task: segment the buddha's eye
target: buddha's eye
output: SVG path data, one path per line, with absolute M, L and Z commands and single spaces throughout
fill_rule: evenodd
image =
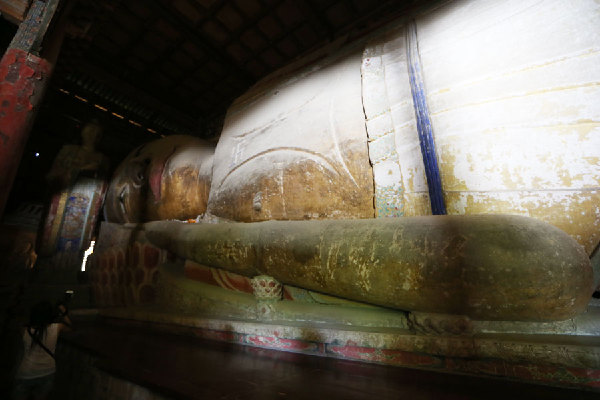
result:
M 149 163 L 145 160 L 141 161 L 137 161 L 130 166 L 129 175 L 135 187 L 139 187 L 143 185 L 146 179 L 146 170 Z

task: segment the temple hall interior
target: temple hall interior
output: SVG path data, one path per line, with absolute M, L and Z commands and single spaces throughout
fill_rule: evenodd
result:
M 589 399 L 600 396 L 600 1 L 589 0 L 0 0 L 0 361 L 0 399 L 504 399 L 508 398 Z

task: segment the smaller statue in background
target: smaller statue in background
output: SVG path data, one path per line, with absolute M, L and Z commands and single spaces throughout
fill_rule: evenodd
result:
M 52 257 L 51 266 L 69 268 L 73 265 L 79 266 L 83 252 L 89 245 L 103 202 L 107 186 L 108 159 L 95 149 L 101 137 L 102 129 L 96 119 L 85 125 L 81 133 L 82 139 L 82 145 L 66 145 L 62 147 L 46 177 L 50 188 L 51 199 L 42 230 L 39 252 L 40 257 Z

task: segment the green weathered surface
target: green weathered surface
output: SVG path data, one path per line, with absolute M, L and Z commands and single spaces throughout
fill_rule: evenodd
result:
M 600 291 L 600 245 L 596 247 L 590 258 L 592 266 L 594 277 L 594 285 L 597 291 Z
M 389 309 L 377 307 L 356 306 L 352 303 L 331 305 L 327 304 L 308 303 L 299 301 L 276 301 L 272 300 L 262 301 L 258 299 L 252 294 L 232 291 L 186 278 L 179 266 L 172 264 L 165 264 L 160 267 L 161 276 L 159 284 L 159 303 L 167 313 L 174 315 L 188 315 L 208 317 L 223 319 L 231 319 L 260 322 L 294 324 L 308 320 L 315 325 L 331 324 L 350 327 L 407 328 L 405 313 Z
M 513 320 L 538 321 L 567 319 L 583 311 L 593 291 L 593 276 L 589 258 L 582 247 L 562 231 L 548 224 L 525 217 L 500 215 L 472 215 L 468 216 L 433 216 L 387 219 L 300 221 L 272 221 L 257 223 L 196 224 L 162 221 L 145 224 L 148 239 L 157 246 L 168 249 L 181 257 L 248 276 L 267 274 L 285 283 L 350 299 L 403 310 L 466 315 L 478 320 Z

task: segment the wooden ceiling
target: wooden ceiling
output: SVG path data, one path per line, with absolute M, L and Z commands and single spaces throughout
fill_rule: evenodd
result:
M 408 11 L 424 1 L 413 0 L 102 0 L 79 0 L 70 14 L 70 24 L 51 86 L 63 96 L 71 97 L 84 103 L 99 115 L 107 114 L 136 128 L 158 134 L 186 133 L 202 137 L 214 137 L 220 130 L 219 122 L 231 101 L 262 77 L 314 49 L 342 35 L 359 36 Z

